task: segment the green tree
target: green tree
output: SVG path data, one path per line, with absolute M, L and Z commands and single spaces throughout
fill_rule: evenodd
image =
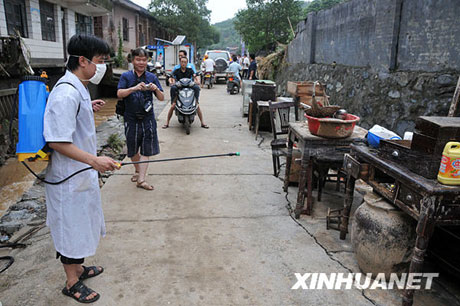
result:
M 117 56 L 115 60 L 116 63 L 118 67 L 122 67 L 123 65 L 123 58 L 124 60 L 123 53 L 123 41 L 121 33 L 121 28 L 119 24 L 118 27 L 118 45 Z
M 240 33 L 250 52 L 255 52 L 260 50 L 271 51 L 275 50 L 278 43 L 286 44 L 293 39 L 293 32 L 290 26 L 295 27 L 302 17 L 302 7 L 303 1 L 293 0 L 246 0 L 247 8 L 238 12 L 234 21 L 235 29 Z
M 210 16 L 210 12 L 206 7 L 207 0 L 152 0 L 149 6 L 149 9 L 156 18 L 167 28 L 173 33 L 177 35 L 185 35 L 190 42 L 195 42 L 198 48 L 219 41 L 219 35 L 216 29 L 211 26 L 209 22 Z
M 330 8 L 334 6 L 348 0 L 315 0 L 311 2 L 310 2 L 305 9 L 305 15 L 311 12 L 314 12 Z

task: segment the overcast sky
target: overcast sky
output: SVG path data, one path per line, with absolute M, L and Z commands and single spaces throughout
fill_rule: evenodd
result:
M 222 0 L 208 0 L 208 9 L 212 11 L 211 14 L 211 24 L 219 22 L 232 18 L 236 14 L 238 10 L 246 7 L 246 0 L 228 0 L 230 1 Z M 145 8 L 146 8 L 151 1 L 149 0 L 130 0 L 135 3 Z

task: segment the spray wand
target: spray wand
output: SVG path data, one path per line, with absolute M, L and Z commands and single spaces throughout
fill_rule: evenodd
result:
M 164 159 L 152 160 L 144 161 L 130 162 L 126 162 L 116 163 L 120 167 L 127 165 L 130 165 L 148 163 L 166 162 L 173 161 L 186 160 L 195 159 L 212 158 L 216 157 L 235 156 L 240 156 L 240 152 L 234 152 L 230 153 L 206 155 L 184 157 L 172 158 Z M 92 167 L 84 168 L 80 170 L 57 182 L 50 182 L 40 177 L 22 160 L 22 164 L 38 179 L 43 182 L 47 184 L 54 185 L 58 185 L 66 181 L 76 175 L 82 172 L 93 169 Z

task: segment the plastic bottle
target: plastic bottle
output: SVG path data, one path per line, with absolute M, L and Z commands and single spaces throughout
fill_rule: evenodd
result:
M 448 185 L 460 185 L 460 142 L 448 142 L 444 149 L 438 174 L 438 181 L 443 184 Z

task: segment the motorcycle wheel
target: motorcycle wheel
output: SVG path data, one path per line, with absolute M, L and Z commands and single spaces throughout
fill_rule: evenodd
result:
M 207 88 L 210 89 L 211 88 L 211 84 L 208 83 Z
M 187 136 L 188 135 L 190 134 L 190 118 L 189 116 L 185 116 L 184 121 L 184 125 Z

